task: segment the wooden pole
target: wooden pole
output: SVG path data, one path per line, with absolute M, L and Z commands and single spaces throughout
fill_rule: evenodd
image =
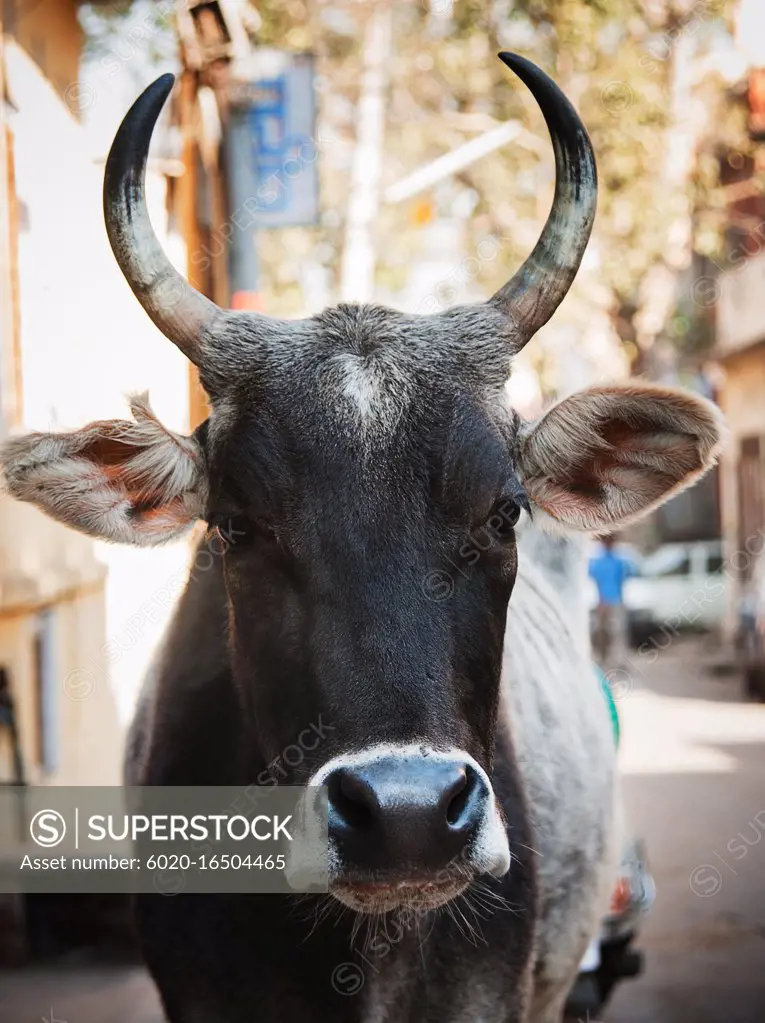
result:
M 4 5 L 0 4 L 0 375 L 0 414 L 4 429 L 22 423 L 21 335 L 18 284 L 18 228 L 13 145 L 13 136 L 6 119 L 5 34 Z

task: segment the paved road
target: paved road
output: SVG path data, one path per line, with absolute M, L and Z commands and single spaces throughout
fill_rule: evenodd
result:
M 765 1023 L 765 707 L 741 703 L 735 678 L 716 679 L 707 672 L 717 653 L 709 643 L 676 642 L 657 657 L 636 658 L 632 681 L 618 685 L 623 723 L 623 756 L 627 799 L 634 827 L 647 839 L 659 892 L 657 903 L 644 935 L 648 969 L 642 979 L 623 984 L 605 1016 L 607 1023 Z M 161 1015 L 153 991 L 139 970 L 69 970 L 0 975 L 0 1023 L 160 1023 Z
M 742 703 L 736 677 L 717 678 L 708 670 L 718 653 L 711 642 L 683 641 L 655 656 L 635 657 L 633 673 L 636 683 L 620 702 L 624 728 L 623 763 L 627 803 L 634 828 L 646 837 L 658 891 L 657 903 L 645 930 L 646 972 L 641 979 L 623 984 L 606 1016 L 607 1023 L 765 1023 L 765 706 Z

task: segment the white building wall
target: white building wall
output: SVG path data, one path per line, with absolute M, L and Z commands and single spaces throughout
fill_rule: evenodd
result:
M 24 429 L 75 429 L 94 419 L 126 417 L 125 393 L 148 390 L 155 410 L 171 429 L 188 429 L 188 373 L 185 358 L 154 327 L 138 305 L 113 260 L 104 229 L 101 196 L 104 163 L 87 148 L 85 132 L 27 54 L 11 42 L 6 52 L 10 94 L 17 109 L 12 118 L 20 217 L 19 260 Z M 76 783 L 117 781 L 120 745 L 141 677 L 168 618 L 186 568 L 189 550 L 185 542 L 152 551 L 124 549 L 86 539 L 5 498 L 0 500 L 0 614 L 15 606 L 69 597 L 59 616 L 61 767 L 50 780 Z M 165 180 L 150 169 L 147 187 L 153 222 L 161 239 L 166 242 Z M 28 660 L 22 651 L 9 651 L 9 628 L 23 646 L 28 640 L 28 621 L 19 615 L 6 619 L 0 653 L 22 667 Z M 71 593 L 84 586 L 88 595 L 80 600 Z M 102 577 L 103 596 L 92 596 Z

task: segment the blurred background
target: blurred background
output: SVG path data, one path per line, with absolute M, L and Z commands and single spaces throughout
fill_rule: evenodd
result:
M 487 296 L 508 278 L 534 245 L 550 206 L 554 181 L 553 152 L 532 96 L 495 59 L 498 49 L 516 50 L 551 73 L 584 116 L 598 156 L 601 190 L 594 235 L 572 293 L 513 368 L 509 396 L 525 416 L 582 385 L 634 376 L 690 388 L 721 403 L 731 432 L 720 469 L 616 542 L 631 567 L 624 594 L 628 644 L 607 676 L 622 719 L 622 760 L 632 829 L 646 842 L 659 897 L 640 930 L 646 972 L 617 990 L 605 1016 L 614 1023 L 760 1023 L 765 1017 L 765 583 L 765 136 L 765 3 L 760 0 L 171 0 L 81 4 L 74 0 L 1 0 L 0 13 L 0 437 L 14 430 L 74 428 L 94 419 L 125 416 L 125 392 L 148 390 L 156 412 L 170 428 L 188 432 L 207 414 L 195 371 L 146 319 L 111 258 L 100 211 L 103 167 L 114 130 L 137 93 L 162 71 L 178 74 L 176 90 L 155 134 L 146 181 L 154 226 L 175 264 L 221 305 L 300 317 L 339 300 L 378 301 L 423 314 Z M 141 678 L 191 566 L 191 544 L 139 552 L 91 541 L 0 495 L 0 784 L 118 784 L 123 741 Z M 159 1023 L 161 1012 L 131 949 L 125 907 L 118 899 L 23 899 L 0 895 L 0 1022 Z

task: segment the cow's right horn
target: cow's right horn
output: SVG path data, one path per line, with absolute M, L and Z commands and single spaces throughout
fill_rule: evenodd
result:
M 218 306 L 196 290 L 176 271 L 163 251 L 150 223 L 145 196 L 145 171 L 151 135 L 160 112 L 173 87 L 174 75 L 165 73 L 141 94 L 127 113 L 114 138 L 106 164 L 103 199 L 106 229 L 114 255 L 131 289 L 156 326 L 196 364 L 201 363 L 201 343 L 204 332 L 223 311 Z

